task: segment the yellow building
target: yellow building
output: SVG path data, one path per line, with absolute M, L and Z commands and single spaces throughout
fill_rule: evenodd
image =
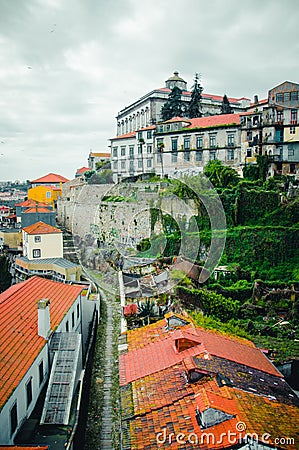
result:
M 46 203 L 51 205 L 54 210 L 55 206 L 57 199 L 61 196 L 62 192 L 62 187 L 48 186 L 41 185 L 28 189 L 28 199 L 43 203 Z

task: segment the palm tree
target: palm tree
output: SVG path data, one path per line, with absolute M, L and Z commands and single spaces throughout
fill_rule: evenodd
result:
M 150 318 L 159 318 L 160 314 L 159 313 L 159 308 L 156 303 L 148 298 L 143 302 L 139 301 L 137 302 L 138 308 L 137 314 L 144 324 L 145 319 L 147 319 L 147 324 L 151 323 L 150 322 Z

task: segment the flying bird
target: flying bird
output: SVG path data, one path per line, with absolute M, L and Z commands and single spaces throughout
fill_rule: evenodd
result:
M 29 66 L 26 68 L 31 69 L 33 68 Z

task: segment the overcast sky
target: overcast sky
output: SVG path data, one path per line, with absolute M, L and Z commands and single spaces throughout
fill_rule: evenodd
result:
M 88 151 L 101 152 L 108 151 L 109 139 L 116 134 L 116 115 L 120 110 L 151 90 L 165 85 L 165 81 L 176 69 L 191 88 L 195 72 L 200 72 L 204 93 L 252 98 L 256 94 L 265 99 L 269 89 L 286 80 L 299 82 L 299 41 L 298 37 L 299 7 L 298 0 L 98 0 L 0 0 L 0 180 L 33 179 L 54 172 L 72 179 L 77 168 L 87 165 Z

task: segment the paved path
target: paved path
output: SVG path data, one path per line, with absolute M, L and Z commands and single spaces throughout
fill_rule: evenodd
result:
M 102 419 L 101 439 L 100 446 L 101 450 L 113 450 L 112 433 L 113 425 L 112 406 L 112 402 L 111 395 L 113 368 L 112 369 L 113 351 L 113 307 L 107 299 L 106 294 L 100 290 L 102 298 L 106 305 L 107 311 L 106 334 L 104 366 L 105 367 L 103 388 L 104 394 L 103 400 Z

